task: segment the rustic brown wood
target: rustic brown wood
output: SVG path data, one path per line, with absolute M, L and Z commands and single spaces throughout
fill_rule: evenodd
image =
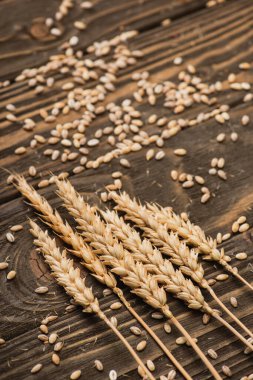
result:
M 134 71 L 149 70 L 154 80 L 174 79 L 181 68 L 171 64 L 174 57 L 183 56 L 186 63 L 192 63 L 197 66 L 199 74 L 209 82 L 225 79 L 230 72 L 239 73 L 238 64 L 243 61 L 252 62 L 253 52 L 253 4 L 251 0 L 232 0 L 211 9 L 205 7 L 206 0 L 149 0 L 135 1 L 99 0 L 91 11 L 80 13 L 80 9 L 75 6 L 63 22 L 64 32 L 60 39 L 50 36 L 43 25 L 42 18 L 52 16 L 58 4 L 49 0 L 3 0 L 0 4 L 0 60 L 1 80 L 12 79 L 26 67 L 38 66 L 45 62 L 51 54 L 56 53 L 59 45 L 73 34 L 73 21 L 82 18 L 88 23 L 88 29 L 80 34 L 80 48 L 84 49 L 96 40 L 111 37 L 123 29 L 138 29 L 141 34 L 130 42 L 130 46 L 144 51 L 144 57 L 134 66 L 121 71 L 116 92 L 109 95 L 108 100 L 115 101 L 131 96 L 136 84 L 129 80 Z M 82 379 L 107 379 L 109 370 L 116 369 L 120 378 L 139 379 L 135 364 L 130 356 L 105 325 L 93 316 L 82 314 L 80 307 L 68 314 L 64 311 L 70 300 L 56 284 L 43 260 L 36 252 L 28 228 L 27 217 L 35 218 L 34 212 L 23 200 L 14 188 L 6 185 L 7 172 L 0 170 L 0 241 L 1 245 L 0 262 L 9 257 L 10 268 L 18 272 L 15 280 L 7 282 L 5 270 L 0 272 L 0 336 L 6 340 L 6 344 L 0 347 L 0 379 L 68 379 L 72 370 L 80 368 L 83 372 Z M 161 161 L 146 161 L 143 151 L 128 155 L 133 169 L 124 169 L 123 183 L 126 190 L 144 201 L 156 201 L 164 205 L 173 206 L 177 212 L 187 211 L 194 222 L 198 223 L 214 237 L 219 231 L 224 233 L 230 231 L 232 222 L 240 215 L 246 215 L 251 227 L 253 223 L 253 178 L 252 121 L 246 128 L 239 127 L 242 114 L 252 114 L 252 103 L 242 103 L 243 94 L 227 90 L 218 96 L 220 104 L 229 104 L 231 108 L 231 121 L 227 130 L 239 132 L 239 139 L 237 143 L 228 142 L 224 145 L 215 143 L 215 136 L 225 129 L 212 120 L 187 129 L 165 143 L 166 157 Z M 24 156 L 13 155 L 15 147 L 28 144 L 31 135 L 24 131 L 19 124 L 6 121 L 5 104 L 17 103 L 19 108 L 18 115 L 23 119 L 31 116 L 37 121 L 36 132 L 47 136 L 53 125 L 42 122 L 38 115 L 41 107 L 46 108 L 63 96 L 60 87 L 64 77 L 57 75 L 58 90 L 50 90 L 36 97 L 26 84 L 12 82 L 8 88 L 0 88 L 0 99 L 2 111 L 0 118 L 0 167 L 26 174 L 31 162 L 36 165 L 40 176 L 50 171 L 57 173 L 73 168 L 73 163 L 60 164 L 51 161 L 42 155 L 43 147 L 31 150 Z M 237 380 L 253 372 L 252 355 L 243 355 L 243 345 L 215 321 L 203 327 L 200 313 L 187 310 L 181 303 L 171 298 L 171 308 L 183 324 L 198 341 L 204 352 L 212 347 L 220 356 L 213 362 L 220 373 L 223 364 L 229 365 L 233 373 L 232 380 Z M 150 317 L 152 310 L 124 288 L 128 300 L 171 349 L 173 353 L 196 380 L 206 380 L 212 377 L 190 348 L 175 345 L 175 339 L 178 335 L 173 327 L 171 335 L 166 335 L 163 330 L 163 321 L 156 321 Z M 224 156 L 229 177 L 227 182 L 218 181 L 215 177 L 208 178 L 209 187 L 217 195 L 206 205 L 200 205 L 200 188 L 196 186 L 189 190 L 182 189 L 180 185 L 171 181 L 170 172 L 175 166 L 183 170 L 205 176 L 211 159 L 215 156 Z M 116 160 L 108 166 L 103 166 L 71 177 L 72 184 L 92 203 L 99 203 L 98 191 L 111 181 L 111 172 L 121 168 Z M 230 278 L 227 282 L 215 284 L 214 289 L 225 304 L 230 308 L 229 299 L 232 295 L 238 297 L 239 307 L 233 311 L 249 328 L 253 329 L 253 310 L 252 293 L 235 279 Z M 234 236 L 222 245 L 243 276 L 252 284 L 252 227 L 248 232 Z M 62 362 L 58 368 L 51 363 L 52 346 L 44 346 L 37 340 L 39 321 L 49 313 L 57 313 L 60 317 L 48 327 L 51 332 L 56 331 L 65 343 L 61 354 Z M 156 366 L 155 377 L 168 373 L 170 363 L 149 337 L 148 346 L 141 355 L 144 360 L 153 359 Z M 141 340 L 131 335 L 129 327 L 135 323 L 130 314 L 123 308 L 116 312 L 120 329 L 133 346 Z M 115 297 L 102 295 L 103 287 L 88 275 L 88 279 L 108 316 L 116 315 L 109 308 Z M 40 191 L 70 221 L 54 192 L 55 188 L 51 187 Z M 4 236 L 10 226 L 19 223 L 24 224 L 25 230 L 15 233 L 16 240 L 14 244 L 9 244 Z M 216 265 L 205 263 L 206 273 L 210 279 L 223 271 Z M 88 133 L 92 136 L 95 130 L 109 123 L 105 116 L 100 116 Z M 173 155 L 173 150 L 179 147 L 187 148 L 188 154 L 183 160 Z M 50 292 L 41 296 L 33 292 L 35 287 L 49 285 Z M 241 262 L 235 261 L 234 254 L 243 251 L 248 252 L 248 260 Z M 39 361 L 45 367 L 36 375 L 30 375 L 30 369 Z M 103 362 L 105 370 L 100 374 L 93 366 L 94 359 L 99 359 Z M 184 113 L 191 118 L 206 107 L 200 105 Z M 242 79 L 252 83 L 252 70 L 241 74 Z M 140 105 L 145 117 L 154 112 L 150 106 Z M 161 20 L 171 18 L 173 22 L 169 28 L 160 26 Z M 172 115 L 159 105 L 155 105 L 159 114 Z M 72 112 L 64 120 L 71 119 L 76 115 Z M 29 182 L 37 185 L 38 177 Z

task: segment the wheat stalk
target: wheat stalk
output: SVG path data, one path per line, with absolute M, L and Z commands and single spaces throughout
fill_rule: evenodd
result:
M 178 233 L 179 236 L 187 240 L 188 244 L 197 247 L 205 260 L 215 261 L 222 265 L 226 270 L 232 274 L 252 290 L 253 290 L 253 286 L 246 281 L 243 277 L 238 274 L 236 270 L 227 262 L 225 253 L 223 247 L 220 251 L 217 248 L 216 240 L 206 236 L 204 232 L 198 225 L 194 225 L 190 220 L 185 221 L 170 208 L 166 207 L 167 208 L 151 203 L 146 203 L 148 211 L 162 224 L 165 225 L 167 229 Z
M 120 339 L 137 363 L 143 370 L 147 377 L 152 380 L 155 380 L 154 376 L 152 375 L 143 362 L 131 346 L 115 326 L 113 325 L 100 308 L 98 300 L 94 295 L 91 288 L 86 287 L 84 279 L 81 277 L 79 268 L 74 268 L 73 261 L 68 259 L 65 250 L 62 254 L 56 244 L 55 240 L 50 238 L 47 232 L 43 231 L 35 222 L 30 221 L 31 230 L 30 231 L 35 238 L 34 243 L 39 249 L 42 252 L 47 263 L 50 267 L 54 276 L 59 284 L 64 287 L 66 293 L 73 297 L 76 302 L 82 306 L 84 312 L 95 313 L 100 319 L 104 321 L 107 325 L 116 335 Z
M 188 276 L 200 286 L 208 290 L 211 295 L 227 314 L 248 334 L 253 337 L 252 333 L 220 300 L 204 278 L 204 270 L 202 266 L 198 261 L 198 254 L 192 250 L 189 249 L 184 241 L 180 240 L 177 234 L 173 232 L 168 233 L 166 226 L 162 224 L 148 211 L 146 207 L 141 205 L 134 199 L 132 200 L 126 193 L 118 194 L 115 192 L 111 192 L 110 196 L 117 204 L 116 208 L 124 211 L 128 218 L 144 231 L 145 236 L 149 238 L 154 245 L 158 246 L 163 253 L 169 256 L 172 263 L 180 267 L 181 272 Z M 240 340 L 247 342 L 241 334 Z
M 174 356 L 161 340 L 131 306 L 124 296 L 122 290 L 118 288 L 115 277 L 109 272 L 107 270 L 104 264 L 98 258 L 93 250 L 84 242 L 83 238 L 72 229 L 66 221 L 65 224 L 59 213 L 53 209 L 46 199 L 39 194 L 32 186 L 30 186 L 22 176 L 16 175 L 15 178 L 15 185 L 18 189 L 31 203 L 35 209 L 39 212 L 41 217 L 60 237 L 64 241 L 73 248 L 72 253 L 78 257 L 83 259 L 82 263 L 89 271 L 93 272 L 94 276 L 102 283 L 112 289 L 114 293 L 118 296 L 127 309 L 130 311 L 133 316 L 152 337 L 171 361 L 187 380 L 191 380 L 191 378 Z M 71 198 L 73 191 L 70 189 L 66 189 Z M 63 186 L 66 182 L 61 182 Z
M 112 268 L 112 272 L 117 274 L 127 286 L 131 288 L 132 292 L 144 299 L 144 301 L 154 308 L 159 309 L 166 317 L 170 319 L 185 337 L 216 379 L 221 379 L 218 373 L 189 334 L 173 315 L 170 310 L 167 301 L 166 293 L 163 287 L 159 287 L 156 276 L 148 273 L 145 267 L 141 262 L 135 261 L 133 257 L 113 235 L 110 226 L 105 224 L 96 213 L 83 199 L 76 191 L 69 181 L 57 181 L 58 190 L 57 192 L 63 201 L 66 208 L 75 219 L 79 225 L 84 237 L 96 251 L 104 263 Z
M 121 242 L 122 241 L 125 248 L 133 253 L 135 260 L 141 261 L 149 272 L 157 274 L 157 278 L 158 282 L 164 284 L 166 290 L 185 302 L 189 308 L 201 310 L 203 312 L 207 313 L 220 321 L 225 326 L 245 344 L 252 349 L 252 345 L 244 338 L 230 325 L 220 317 L 216 310 L 212 309 L 204 299 L 204 298 L 199 287 L 195 286 L 191 280 L 185 278 L 181 271 L 174 269 L 170 261 L 164 258 L 159 250 L 153 247 L 150 241 L 146 239 L 142 240 L 139 233 L 127 223 L 114 211 L 100 211 L 106 222 L 110 225 L 113 232 Z

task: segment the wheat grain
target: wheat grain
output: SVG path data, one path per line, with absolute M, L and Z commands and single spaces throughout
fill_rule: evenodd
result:
M 6 275 L 7 280 L 13 280 L 16 276 L 16 271 L 12 270 L 13 271 L 8 272 L 7 277 Z
M 84 311 L 90 313 L 94 313 L 107 324 L 118 337 L 129 351 L 138 364 L 142 367 L 146 374 L 150 379 L 155 380 L 152 375 L 132 348 L 126 340 L 116 328 L 111 323 L 100 309 L 98 301 L 94 296 L 91 288 L 88 288 L 85 283 L 80 274 L 80 270 L 78 268 L 74 268 L 73 261 L 68 259 L 65 251 L 61 253 L 54 240 L 49 237 L 47 232 L 44 232 L 35 222 L 30 221 L 31 230 L 30 231 L 35 238 L 34 243 L 44 255 L 46 261 L 50 267 L 57 281 L 76 302 L 82 306 Z M 58 355 L 54 353 L 52 356 L 52 362 L 56 365 L 60 364 L 60 359 Z

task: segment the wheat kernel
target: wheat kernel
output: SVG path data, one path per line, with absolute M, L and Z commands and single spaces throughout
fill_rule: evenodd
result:
M 82 370 L 75 370 L 75 371 L 71 373 L 70 378 L 72 380 L 76 380 L 80 378 L 82 372 L 80 371 Z
M 11 243 L 13 243 L 15 240 L 15 238 L 13 234 L 9 232 L 6 234 L 6 239 Z
M 245 224 L 240 225 L 239 230 L 240 233 L 246 232 L 249 228 L 250 227 L 248 223 L 243 223 Z
M 232 142 L 236 142 L 238 139 L 238 134 L 236 132 L 232 132 L 230 136 Z
M 215 350 L 211 349 L 210 348 L 207 352 L 209 356 L 213 359 L 217 359 L 218 357 L 218 355 Z
M 170 332 L 171 334 L 171 324 L 170 326 L 169 322 L 165 322 L 164 327 L 165 332 L 169 334 Z
M 152 318 L 158 320 L 160 320 L 164 318 L 164 315 L 162 313 L 158 312 L 153 312 L 151 315 Z
M 223 281 L 227 280 L 229 276 L 227 275 L 229 274 L 220 274 L 215 277 L 217 281 Z
M 130 162 L 126 159 L 125 158 L 121 158 L 123 159 L 120 159 L 120 165 L 127 168 L 130 168 L 131 166 Z
M 232 375 L 232 374 L 231 370 L 228 366 L 224 365 L 222 366 L 222 370 L 225 376 L 226 375 L 227 377 L 231 377 Z
M 187 153 L 186 149 L 182 148 L 179 148 L 174 150 L 174 154 L 178 156 L 185 156 Z
M 51 333 L 49 337 L 49 342 L 50 344 L 54 344 L 56 341 L 58 337 L 59 336 L 55 333 Z
M 239 230 L 239 225 L 238 221 L 235 221 L 232 225 L 232 231 L 233 233 L 237 233 Z
M 136 350 L 140 352 L 141 351 L 143 351 L 146 347 L 147 343 L 148 342 L 144 340 L 140 342 L 139 342 L 136 347 Z
M 204 325 L 207 325 L 209 323 L 210 319 L 210 315 L 205 313 L 204 313 L 202 317 L 202 321 Z
M 176 377 L 176 371 L 172 369 L 172 370 L 169 371 L 168 375 L 166 380 L 174 380 Z
M 227 233 L 222 236 L 222 241 L 224 241 L 228 240 L 231 236 L 231 234 L 229 233 Z
M 155 365 L 153 361 L 151 360 L 147 360 L 147 367 L 151 372 L 155 371 Z
M 11 280 L 15 278 L 16 276 L 16 271 L 12 270 L 13 271 L 8 272 L 7 276 L 7 280 Z
M 2 338 L 0 338 L 0 346 L 4 344 L 5 344 L 6 341 Z
M 109 373 L 109 380 L 117 380 L 117 376 L 118 378 L 117 373 L 115 370 L 111 370 Z
M 225 133 L 221 133 L 219 134 L 218 134 L 216 138 L 217 142 L 221 143 L 222 142 L 224 141 L 226 137 Z
M 23 146 L 16 148 L 14 152 L 16 155 L 21 155 L 27 152 L 27 149 Z
M 237 260 L 243 260 L 247 259 L 248 256 L 247 253 L 243 252 L 239 252 L 241 253 L 237 253 L 235 256 Z
M 178 337 L 176 340 L 176 344 L 181 345 L 185 344 L 186 342 L 186 338 L 184 337 Z
M 158 151 L 155 156 L 155 159 L 159 161 L 160 160 L 162 160 L 165 156 L 165 152 L 161 150 L 162 151 Z
M 48 336 L 44 334 L 40 334 L 36 337 L 41 341 L 44 342 L 48 342 Z
M 240 216 L 237 221 L 239 224 L 242 224 L 246 222 L 246 217 L 244 216 Z
M 95 368 L 99 371 L 103 371 L 103 365 L 101 361 L 99 360 L 95 360 L 94 363 Z
M 53 353 L 51 359 L 53 363 L 53 364 L 58 365 L 60 364 L 60 357 L 55 353 Z
M 238 303 L 236 298 L 234 297 L 230 297 L 230 303 L 235 309 L 238 305 Z
M 121 302 L 114 302 L 114 303 L 110 305 L 110 309 L 113 310 L 117 310 L 121 308 L 122 306 Z
M 195 176 L 194 178 L 197 183 L 201 185 L 203 185 L 205 182 L 204 178 L 200 176 Z
M 170 174 L 171 174 L 171 176 L 172 180 L 176 181 L 178 178 L 178 172 L 176 170 L 172 170 Z
M 44 334 L 48 334 L 48 327 L 46 325 L 42 324 L 41 324 L 39 328 L 42 333 Z
M 31 369 L 31 373 L 34 374 L 40 371 L 42 367 L 42 365 L 43 364 L 39 363 L 37 364 Z
M 55 343 L 54 347 L 54 351 L 57 352 L 61 351 L 64 345 L 65 344 L 61 341 L 60 341 L 56 343 Z
M 154 149 L 149 149 L 146 154 L 146 160 L 148 161 L 152 159 L 155 155 L 155 153 Z
M 10 230 L 10 231 L 15 232 L 17 232 L 23 230 L 23 226 L 21 225 L 15 225 L 11 227 Z
M 49 287 L 44 286 L 40 286 L 42 287 L 39 287 L 35 289 L 35 293 L 42 294 L 47 293 L 49 289 L 47 288 Z
M 243 115 L 241 120 L 241 124 L 244 126 L 248 125 L 250 121 L 250 119 L 248 115 Z
M 131 325 L 130 330 L 133 334 L 137 336 L 141 335 L 141 331 L 139 327 L 133 326 L 132 327 Z
M 4 269 L 8 268 L 9 264 L 6 262 L 0 262 L 0 270 L 4 270 Z

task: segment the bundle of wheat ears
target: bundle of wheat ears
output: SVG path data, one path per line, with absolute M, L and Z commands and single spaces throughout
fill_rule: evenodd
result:
M 42 220 L 66 243 L 72 248 L 68 252 L 82 259 L 81 263 L 90 271 L 97 280 L 112 289 L 132 315 L 152 337 L 185 379 L 192 379 L 168 348 L 132 307 L 125 298 L 122 291 L 117 285 L 116 275 L 133 293 L 140 297 L 153 308 L 161 311 L 181 333 L 207 367 L 214 378 L 221 380 L 222 378 L 194 340 L 170 310 L 167 291 L 184 302 L 191 309 L 197 309 L 214 317 L 243 342 L 252 351 L 252 344 L 222 318 L 218 310 L 212 308 L 205 300 L 200 288 L 206 289 L 223 310 L 252 338 L 253 334 L 221 301 L 210 286 L 204 276 L 204 269 L 199 261 L 198 254 L 209 260 L 213 260 L 218 262 L 251 288 L 249 284 L 229 266 L 224 250 L 219 251 L 214 240 L 207 238 L 201 228 L 183 220 L 169 208 L 165 208 L 152 204 L 142 205 L 124 193 L 111 192 L 108 197 L 116 203 L 115 211 L 103 211 L 89 205 L 67 180 L 55 180 L 58 189 L 57 193 L 67 210 L 74 218 L 78 226 L 79 233 L 71 228 L 43 197 L 20 176 L 15 174 L 14 183 L 17 188 L 29 201 L 39 214 Z M 62 254 L 54 241 L 35 223 L 30 221 L 32 234 L 36 238 L 35 243 L 44 255 L 58 282 L 86 311 L 96 313 L 114 332 L 124 344 L 139 365 L 139 372 L 143 378 L 155 379 L 126 340 L 101 311 L 97 300 L 90 289 L 85 286 L 79 270 L 74 268 L 72 261 L 67 258 L 65 250 Z M 132 226 L 125 219 L 129 219 L 143 231 L 143 236 Z M 119 216 L 116 210 L 125 212 L 125 218 Z

